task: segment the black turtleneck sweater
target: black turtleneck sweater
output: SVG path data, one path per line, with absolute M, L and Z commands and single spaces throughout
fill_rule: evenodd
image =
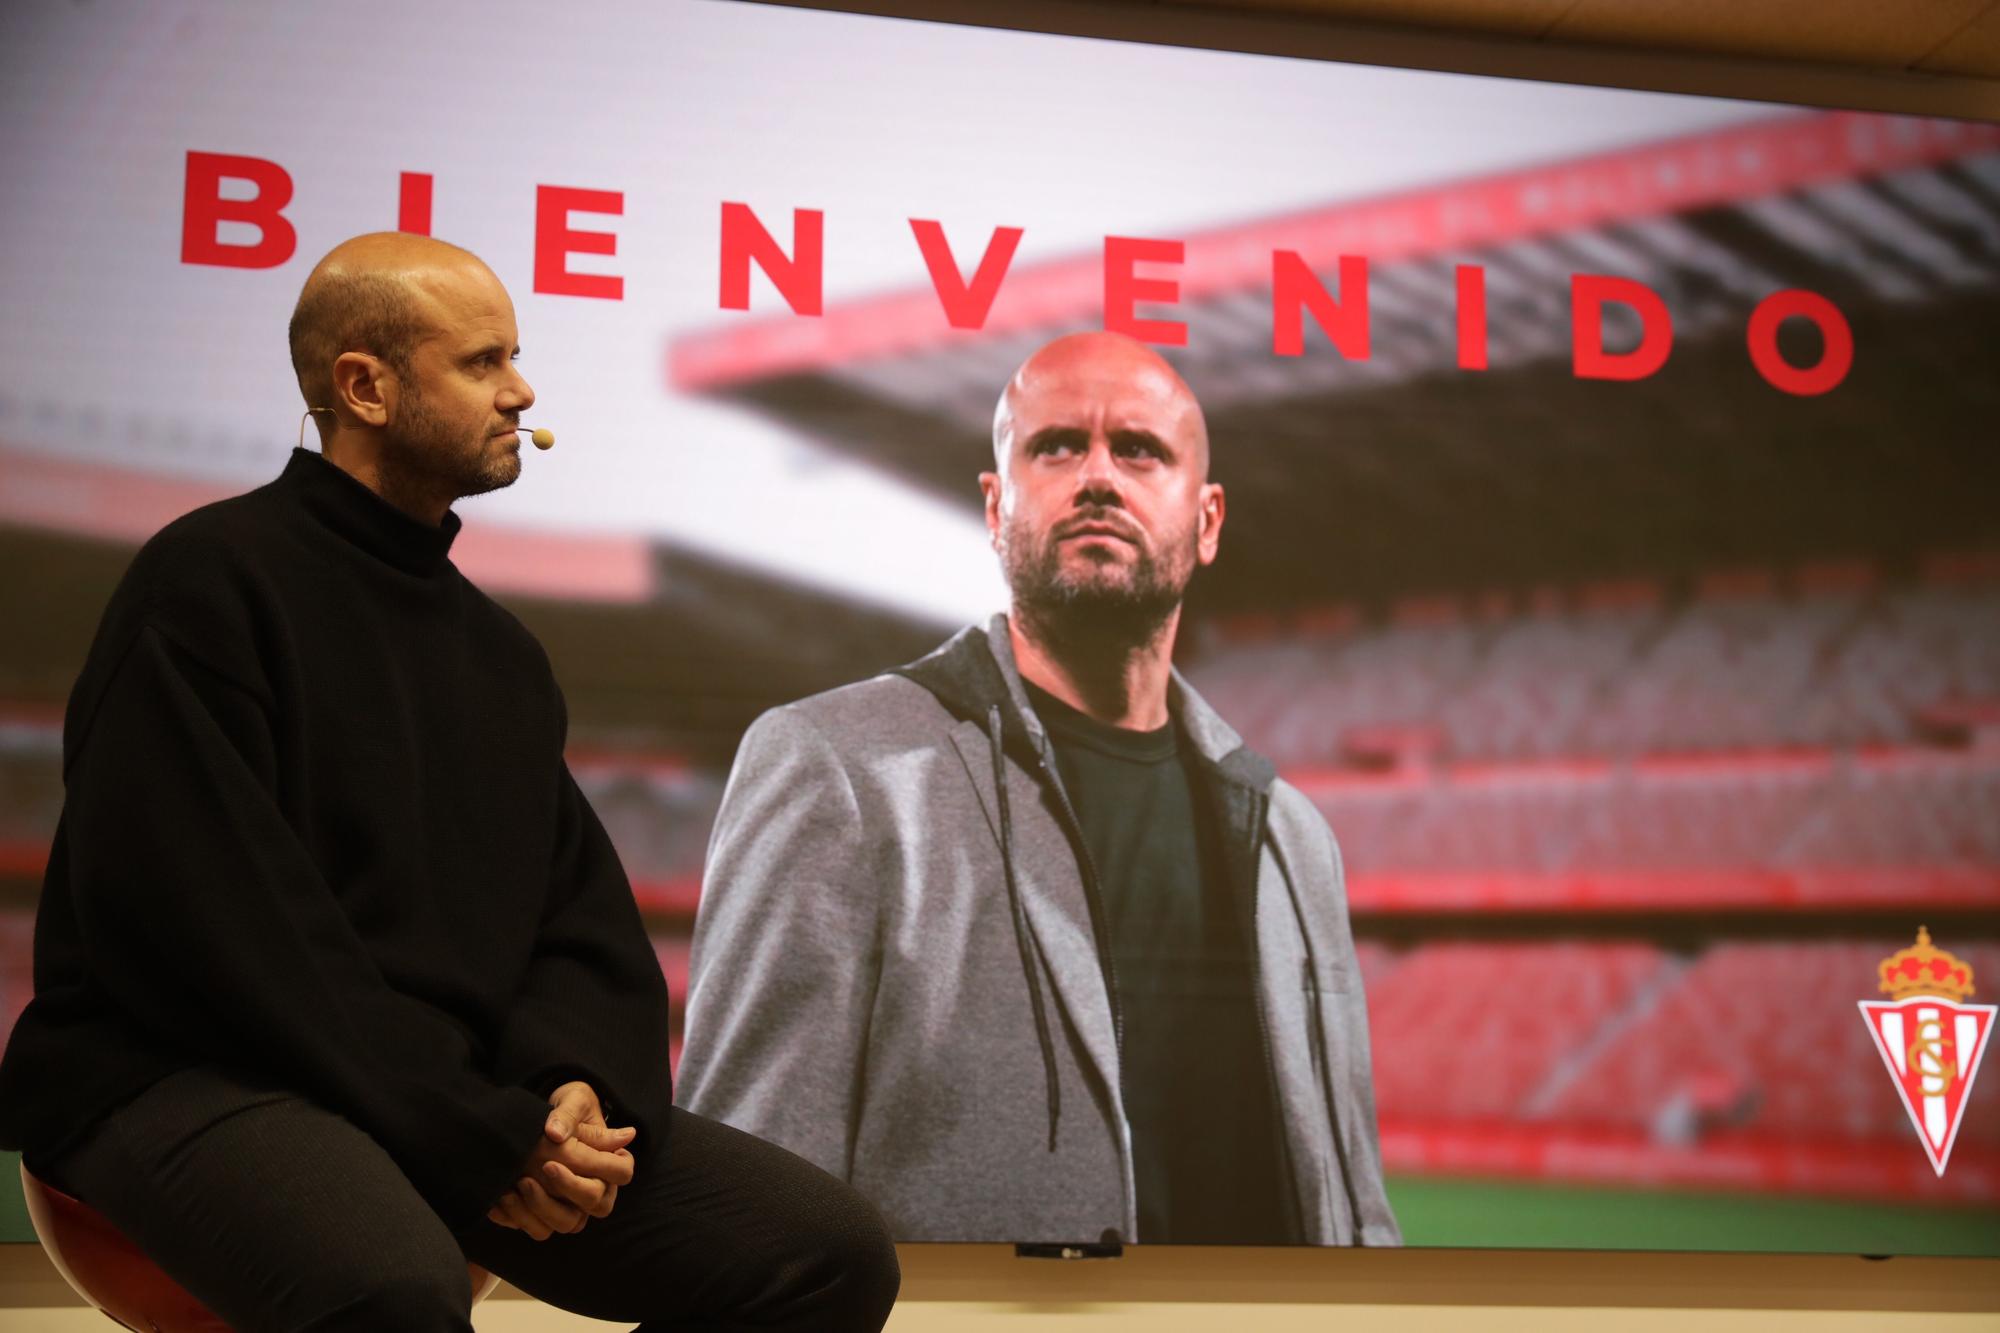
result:
M 67 710 L 64 734 L 65 805 L 49 861 L 35 933 L 35 992 L 0 1061 L 0 1143 L 52 1161 L 112 1109 L 173 1070 L 208 1062 L 276 1079 L 350 1119 L 384 1146 L 448 1224 L 475 1221 L 516 1179 L 547 1114 L 546 1092 L 570 1076 L 591 1082 L 617 1122 L 639 1125 L 638 1159 L 657 1147 L 671 1097 L 665 988 L 617 856 L 564 764 L 565 708 L 543 651 L 526 629 L 462 577 L 447 557 L 459 520 L 434 528 L 407 517 L 315 453 L 297 451 L 276 482 L 180 518 L 142 548 L 110 602 Z

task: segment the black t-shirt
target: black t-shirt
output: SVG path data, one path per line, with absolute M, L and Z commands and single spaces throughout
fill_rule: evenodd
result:
M 1140 1241 L 1176 1243 L 1281 1243 L 1287 1240 L 1275 1115 L 1255 996 L 1255 962 L 1241 926 L 1248 915 L 1234 901 L 1194 755 L 1174 723 L 1146 733 L 1100 723 L 1030 685 L 1032 705 L 1052 736 L 1056 760 L 1096 873 L 1111 977 L 1122 1018 L 1122 1092 L 1133 1139 Z

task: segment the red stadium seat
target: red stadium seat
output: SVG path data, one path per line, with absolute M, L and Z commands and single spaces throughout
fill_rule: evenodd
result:
M 156 1266 L 136 1246 L 89 1206 L 41 1181 L 23 1164 L 20 1174 L 29 1215 L 40 1242 L 59 1273 L 89 1304 L 126 1328 L 149 1333 L 227 1333 L 228 1326 Z M 500 1279 L 475 1264 L 467 1265 L 475 1305 L 497 1287 Z
M 1569 1060 L 1588 1050 L 1591 1034 L 1617 1014 L 1661 974 L 1667 960 L 1659 950 L 1644 944 L 1573 941 L 1530 944 L 1459 942 L 1420 946 L 1387 968 L 1376 962 L 1368 996 L 1376 1096 L 1385 1119 L 1513 1121 L 1532 1112 L 1532 1096 Z

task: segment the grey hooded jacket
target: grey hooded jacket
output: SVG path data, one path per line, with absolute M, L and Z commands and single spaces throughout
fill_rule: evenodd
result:
M 917 664 L 766 712 L 744 736 L 713 832 L 695 935 L 678 1087 L 683 1106 L 779 1143 L 851 1183 L 882 1210 L 896 1239 L 911 1241 L 1140 1241 L 1112 998 L 1100 956 L 1080 839 L 1044 731 L 1025 698 L 1003 616 L 961 633 Z M 1175 675 L 1170 694 L 1230 837 L 1230 876 L 1254 914 L 1261 1014 L 1292 1182 L 1293 1233 L 1305 1243 L 1389 1245 L 1401 1241 L 1381 1180 L 1364 1001 L 1350 933 L 1338 849 L 1322 817 Z M 1187 1051 L 1184 1094 L 1197 1103 L 1231 1093 L 1204 1083 L 1202 1051 Z

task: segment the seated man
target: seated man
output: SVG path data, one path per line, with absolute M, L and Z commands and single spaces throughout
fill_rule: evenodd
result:
M 526 629 L 464 579 L 450 561 L 457 498 L 509 485 L 520 473 L 518 417 L 535 399 L 517 370 L 515 315 L 504 287 L 474 255 L 427 238 L 385 233 L 344 242 L 311 272 L 291 324 L 292 358 L 324 452 L 297 451 L 274 483 L 180 518 L 145 545 L 113 596 L 69 705 L 64 732 L 66 797 L 36 922 L 35 994 L 0 1061 L 0 1140 L 99 1210 L 216 1313 L 240 1329 L 470 1330 L 466 1256 L 555 1306 L 648 1328 L 879 1329 L 897 1291 L 896 1261 L 877 1214 L 849 1188 L 790 1153 L 671 1106 L 666 989 L 615 852 L 564 763 L 565 709 L 545 655 Z

